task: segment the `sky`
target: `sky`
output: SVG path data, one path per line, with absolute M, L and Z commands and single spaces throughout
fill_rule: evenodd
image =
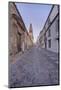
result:
M 47 18 L 52 7 L 52 5 L 40 4 L 24 3 L 16 3 L 17 9 L 18 9 L 20 14 L 21 14 L 23 20 L 28 31 L 29 31 L 29 27 L 31 23 L 32 24 L 33 30 L 34 42 L 36 42 L 37 38 L 38 37 L 41 30 L 42 30 Z

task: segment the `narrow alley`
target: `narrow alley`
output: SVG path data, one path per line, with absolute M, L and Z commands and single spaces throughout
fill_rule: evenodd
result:
M 54 84 L 52 85 L 58 84 L 58 54 L 51 52 L 36 46 L 33 46 L 32 48 L 25 52 L 20 56 L 17 58 L 16 57 L 16 61 L 15 63 L 11 63 L 9 67 L 9 82 L 12 88 L 13 87 L 28 86 L 43 85 L 50 85 Z

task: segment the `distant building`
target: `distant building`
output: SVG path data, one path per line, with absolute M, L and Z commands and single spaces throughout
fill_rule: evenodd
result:
M 30 47 L 30 44 L 32 47 L 33 42 L 31 37 L 30 36 L 26 28 L 22 18 L 15 4 L 16 3 L 10 2 L 9 5 L 9 54 L 12 55 L 16 55 L 16 53 L 21 52 Z
M 42 31 L 40 33 L 38 38 L 39 46 L 42 48 L 46 48 L 46 49 L 51 51 L 56 52 L 58 53 L 59 41 L 59 5 L 53 5 L 51 10 L 46 21 Z
M 43 30 L 40 32 L 39 39 L 39 44 L 38 42 L 39 46 L 41 46 L 43 48 L 45 48 L 45 37 L 44 33 L 45 35 L 45 30 Z
M 28 32 L 25 32 L 25 41 L 26 49 L 28 49 L 33 46 L 33 41 L 31 37 Z

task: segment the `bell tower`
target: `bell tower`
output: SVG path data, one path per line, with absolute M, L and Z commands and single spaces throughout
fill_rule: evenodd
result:
M 30 24 L 29 31 L 29 35 L 32 41 L 33 41 L 33 31 L 32 24 Z

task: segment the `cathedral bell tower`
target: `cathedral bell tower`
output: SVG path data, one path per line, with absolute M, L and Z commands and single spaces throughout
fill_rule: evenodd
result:
M 33 31 L 32 24 L 30 24 L 29 31 L 29 35 L 33 43 Z

